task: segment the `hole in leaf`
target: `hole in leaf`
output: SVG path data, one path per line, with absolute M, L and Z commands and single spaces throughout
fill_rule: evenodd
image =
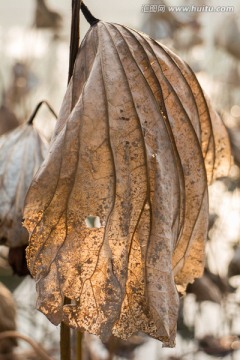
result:
M 100 228 L 101 226 L 101 224 L 99 216 L 94 216 L 90 215 L 86 217 L 85 222 L 87 227 L 90 228 Z

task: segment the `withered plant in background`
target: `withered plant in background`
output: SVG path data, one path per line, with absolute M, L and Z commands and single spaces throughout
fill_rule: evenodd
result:
M 0 281 L 0 336 L 3 332 L 8 331 L 15 331 L 16 329 L 16 307 L 11 293 Z M 0 342 L 0 358 L 2 354 L 8 355 L 6 354 L 10 354 L 13 352 L 14 348 L 17 344 L 16 338 L 11 339 L 7 338 L 6 338 Z
M 0 243 L 8 246 L 12 248 L 19 247 L 28 243 L 28 233 L 22 226 L 22 212 L 26 193 L 34 175 L 42 162 L 47 151 L 47 147 L 32 124 L 35 115 L 42 103 L 40 103 L 36 109 L 28 122 L 0 137 L 0 225 Z
M 28 265 L 31 273 L 37 282 L 38 297 L 37 306 L 55 325 L 63 321 L 71 327 L 99 335 L 104 342 L 112 335 L 125 339 L 140 330 L 161 341 L 167 346 L 174 346 L 178 308 L 178 296 L 176 285 L 182 293 L 187 284 L 203 273 L 204 247 L 208 226 L 208 200 L 207 183 L 227 174 L 230 162 L 230 148 L 226 131 L 219 117 L 208 103 L 195 76 L 189 67 L 170 50 L 141 33 L 123 26 L 99 21 L 93 18 L 91 27 L 82 43 L 76 60 L 72 78 L 65 96 L 48 155 L 35 177 L 27 194 L 24 214 L 26 227 L 30 235 L 30 243 L 27 251 Z M 71 300 L 71 304 L 64 304 L 64 296 Z
M 215 42 L 219 47 L 223 49 L 230 54 L 230 55 L 239 60 L 240 58 L 240 38 L 239 40 L 240 31 L 238 25 L 237 17 L 234 13 L 234 15 L 230 15 L 226 17 L 224 27 L 225 31 L 223 32 L 218 32 L 215 36 Z
M 2 135 L 7 132 L 14 129 L 15 128 L 19 125 L 18 121 L 14 113 L 2 102 L 1 106 L 0 107 L 0 135 Z
M 53 29 L 57 31 L 61 28 L 62 24 L 62 16 L 57 12 L 50 9 L 49 8 L 46 2 L 46 0 L 36 0 L 36 5 L 35 16 L 34 25 L 38 28 L 42 29 L 41 28 L 45 29 L 48 28 Z
M 0 359 L 3 360 L 30 360 L 34 359 L 51 360 L 51 359 L 42 347 L 37 343 L 33 340 L 28 337 L 23 335 L 16 331 L 16 319 L 17 315 L 15 303 L 11 292 L 0 282 Z M 15 346 L 16 348 L 18 344 L 17 340 L 20 339 L 30 344 L 34 351 L 34 352 L 29 353 L 30 357 L 26 351 L 21 354 L 17 354 L 14 352 Z M 38 356 L 36 358 L 34 355 L 35 352 Z

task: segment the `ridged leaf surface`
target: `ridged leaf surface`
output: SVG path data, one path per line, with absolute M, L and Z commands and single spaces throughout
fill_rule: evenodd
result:
M 69 326 L 99 335 L 104 341 L 112 334 L 125 339 L 137 331 L 142 331 L 170 346 L 174 345 L 178 307 L 178 294 L 176 286 L 183 290 L 189 282 L 202 274 L 204 258 L 204 247 L 208 224 L 208 205 L 207 182 L 228 172 L 230 157 L 230 149 L 225 129 L 217 114 L 209 106 L 197 79 L 189 67 L 173 53 L 145 35 L 120 25 L 100 22 L 90 29 L 82 43 L 76 61 L 73 75 L 65 97 L 48 156 L 35 177 L 27 196 L 25 211 L 25 224 L 31 236 L 27 253 L 29 268 L 37 282 L 38 298 L 38 308 L 56 325 L 62 320 Z M 64 296 L 72 300 L 71 305 L 63 305 Z M 96 223 L 89 227 L 89 217 Z

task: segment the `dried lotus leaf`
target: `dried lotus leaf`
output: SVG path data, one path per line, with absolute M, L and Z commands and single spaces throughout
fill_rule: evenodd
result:
M 222 157 L 218 157 L 221 145 L 214 142 L 216 126 L 212 125 L 213 118 L 198 82 L 190 69 L 171 52 L 145 35 L 123 26 L 100 21 L 90 29 L 82 43 L 76 60 L 73 75 L 65 96 L 48 155 L 35 177 L 27 194 L 24 214 L 26 227 L 30 234 L 30 243 L 27 251 L 28 265 L 31 273 L 37 282 L 38 299 L 37 306 L 55 325 L 63 321 L 71 327 L 97 334 L 105 341 L 112 335 L 125 339 L 138 331 L 142 331 L 161 341 L 167 346 L 174 346 L 178 308 L 178 296 L 176 285 L 182 289 L 195 278 L 202 274 L 204 258 L 204 247 L 208 225 L 208 207 L 207 176 L 204 160 L 209 155 L 208 178 L 212 179 L 217 166 L 222 167 Z M 225 130 L 221 135 L 224 142 L 224 164 L 230 160 L 230 149 Z M 64 297 L 71 298 L 72 304 L 64 305 Z
M 0 242 L 10 247 L 17 247 L 28 243 L 28 232 L 22 226 L 22 214 L 24 201 L 28 188 L 31 183 L 33 177 L 43 160 L 46 153 L 47 147 L 40 138 L 35 128 L 30 125 L 25 124 L 6 134 L 0 137 L 0 220 Z

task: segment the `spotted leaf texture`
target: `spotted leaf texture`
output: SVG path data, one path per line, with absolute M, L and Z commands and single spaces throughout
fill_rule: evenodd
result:
M 178 308 L 178 295 L 176 284 L 181 291 L 195 278 L 202 274 L 204 258 L 204 245 L 208 224 L 208 203 L 207 182 L 228 172 L 230 157 L 230 149 L 226 131 L 219 117 L 208 105 L 198 81 L 189 67 L 169 50 L 145 35 L 123 26 L 100 21 L 90 29 L 82 43 L 76 61 L 73 75 L 63 102 L 49 154 L 34 179 L 27 196 L 25 210 L 25 224 L 30 234 L 30 244 L 27 251 L 29 269 L 37 282 L 38 299 L 37 306 L 55 325 L 63 321 L 71 327 L 99 335 L 104 342 L 111 334 L 124 339 L 137 332 L 142 331 L 163 342 L 165 346 L 174 346 Z M 71 304 L 64 305 L 64 297 L 71 298 Z
M 28 188 L 31 183 L 33 177 L 42 162 L 47 151 L 47 147 L 40 138 L 35 128 L 27 124 L 18 127 L 14 130 L 0 137 L 0 242 L 10 247 L 17 247 L 28 243 L 28 232 L 22 226 L 22 222 L 24 201 Z

